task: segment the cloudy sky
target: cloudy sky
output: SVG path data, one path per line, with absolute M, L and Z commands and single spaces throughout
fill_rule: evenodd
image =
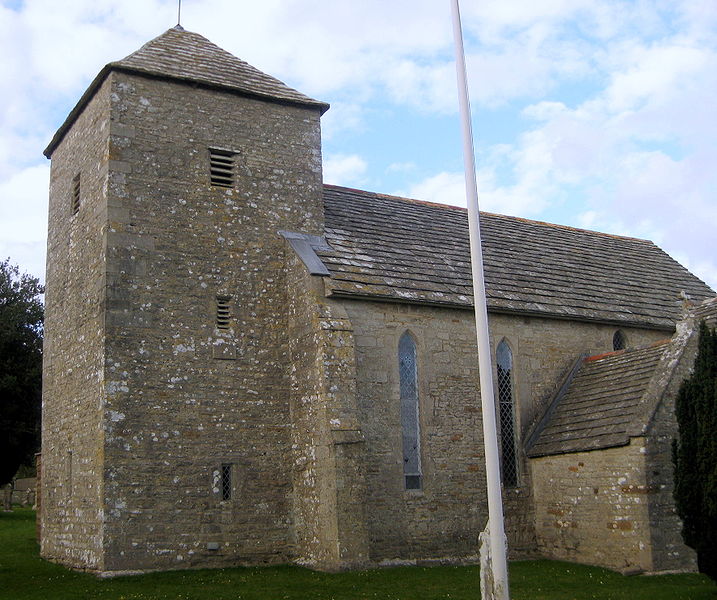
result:
M 652 240 L 717 290 L 717 114 L 717 1 L 706 0 L 461 0 L 471 93 L 481 209 Z M 182 0 L 182 24 L 293 87 L 332 106 L 322 119 L 325 181 L 346 186 L 452 204 L 465 205 L 449 0 Z M 0 259 L 8 256 L 25 270 L 43 277 L 49 164 L 41 151 L 104 63 L 124 57 L 177 22 L 177 0 L 0 0 Z

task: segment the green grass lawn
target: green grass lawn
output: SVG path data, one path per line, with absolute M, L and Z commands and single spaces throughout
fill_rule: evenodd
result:
M 66 600 L 87 599 L 126 600 L 359 600 L 380 598 L 390 600 L 475 599 L 479 598 L 479 571 L 477 567 L 407 567 L 335 574 L 317 573 L 299 567 L 241 568 L 168 572 L 100 580 L 91 575 L 71 571 L 40 559 L 34 536 L 34 512 L 17 508 L 11 513 L 0 513 L 0 600 Z M 517 561 L 510 565 L 512 600 L 581 600 L 585 599 L 636 600 L 717 600 L 717 585 L 702 575 L 670 575 L 650 577 L 627 577 L 602 569 L 552 561 Z

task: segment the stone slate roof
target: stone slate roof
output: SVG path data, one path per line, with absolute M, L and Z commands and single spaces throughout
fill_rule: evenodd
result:
M 717 326 L 717 298 L 713 298 L 702 303 L 694 308 L 692 312 L 696 321 L 700 321 L 704 320 L 711 327 Z
M 279 80 L 262 72 L 217 46 L 201 35 L 175 26 L 147 43 L 138 50 L 120 61 L 110 63 L 110 66 L 142 73 L 157 75 L 239 91 L 268 98 L 319 107 L 324 111 L 328 108 L 326 104 L 315 100 L 289 87 Z
M 696 301 L 714 296 L 715 292 L 651 242 L 494 214 L 481 213 L 486 288 L 489 311 L 529 314 L 671 329 L 681 315 L 681 289 Z M 318 255 L 331 273 L 325 284 L 330 295 L 461 306 L 473 306 L 467 216 L 464 209 L 326 185 L 324 189 L 326 239 L 334 251 L 317 250 Z
M 44 153 L 49 157 L 109 73 L 115 70 L 171 79 L 204 86 L 229 90 L 251 96 L 287 103 L 315 107 L 323 113 L 329 108 L 328 104 L 313 99 L 291 88 L 279 80 L 262 72 L 217 46 L 203 36 L 177 26 L 156 37 L 122 60 L 110 63 L 103 68 L 53 138 Z
M 528 449 L 528 456 L 533 457 L 599 449 L 629 444 L 630 434 L 644 417 L 644 407 L 641 402 L 660 360 L 668 345 L 669 339 L 651 347 L 617 352 L 585 359 L 570 383 L 564 396 L 558 399 L 551 413 L 546 416 L 547 423 Z

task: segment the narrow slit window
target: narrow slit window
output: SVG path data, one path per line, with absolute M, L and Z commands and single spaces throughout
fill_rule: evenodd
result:
M 73 450 L 68 450 L 66 454 L 66 484 L 67 496 L 68 500 L 71 499 L 73 492 Z
M 228 330 L 230 327 L 231 318 L 230 301 L 230 296 L 217 296 L 216 303 L 216 328 L 222 330 Z
M 226 501 L 232 499 L 232 464 L 223 464 L 221 467 L 221 497 L 222 501 Z
M 215 187 L 233 188 L 235 181 L 235 161 L 236 153 L 231 151 L 211 148 L 209 150 L 210 184 Z
M 422 490 L 422 476 L 420 456 L 420 439 L 419 402 L 417 372 L 417 355 L 415 342 L 410 333 L 405 332 L 400 339 L 398 351 L 399 357 L 400 401 L 402 438 L 404 486 L 406 490 Z
M 72 179 L 71 200 L 71 211 L 74 216 L 79 212 L 80 205 L 81 193 L 80 174 L 79 173 Z
M 504 339 L 498 346 L 496 351 L 497 367 L 497 376 L 499 409 L 501 460 L 502 480 L 505 487 L 514 487 L 518 485 L 518 466 L 516 446 L 515 419 L 515 409 L 513 377 L 513 362 L 512 351 Z

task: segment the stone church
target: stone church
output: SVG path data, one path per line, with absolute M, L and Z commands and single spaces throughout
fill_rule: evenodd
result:
M 410 562 L 475 561 L 478 536 L 487 519 L 483 445 L 466 216 L 464 209 L 322 184 L 320 117 L 329 107 L 256 70 L 199 35 L 176 27 L 101 70 L 44 151 L 51 158 L 41 481 L 41 553 L 47 559 L 100 574 L 197 567 L 293 563 L 331 570 Z M 671 404 L 675 388 L 690 366 L 695 321 L 716 318 L 715 292 L 650 242 L 494 214 L 481 215 L 500 434 L 506 527 L 511 555 L 555 557 L 642 572 L 694 568 L 694 555 L 682 545 L 671 499 L 670 441 L 675 433 Z

